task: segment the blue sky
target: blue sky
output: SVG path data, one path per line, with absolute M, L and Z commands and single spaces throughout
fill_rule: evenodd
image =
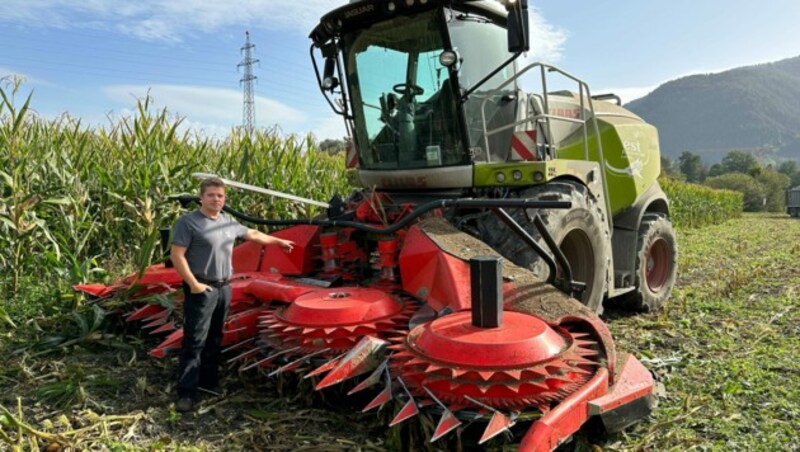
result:
M 1 0 L 0 5 L 0 76 L 17 73 L 26 77 L 25 90 L 34 89 L 33 109 L 49 119 L 65 112 L 83 119 L 85 124 L 108 124 L 107 117 L 131 114 L 137 98 L 149 92 L 157 105 L 186 118 L 185 125 L 206 134 L 221 136 L 242 120 L 242 97 L 237 68 L 245 30 L 249 30 L 261 65 L 256 67 L 256 119 L 259 127 L 278 125 L 284 133 L 313 133 L 320 138 L 343 136 L 344 129 L 339 118 L 332 114 L 317 88 L 309 60 L 307 35 L 318 17 L 345 0 L 230 0 L 223 2 L 192 0 L 159 1 L 155 0 Z M 587 81 L 595 93 L 615 91 L 626 101 L 642 96 L 663 82 L 689 74 L 712 72 L 800 55 L 800 3 L 796 0 L 765 0 L 761 2 L 734 0 L 658 0 L 648 1 L 532 0 L 533 49 L 528 59 L 551 62 Z

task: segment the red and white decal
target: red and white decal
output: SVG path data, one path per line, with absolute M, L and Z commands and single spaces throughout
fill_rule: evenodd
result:
M 510 160 L 515 161 L 534 161 L 538 160 L 536 155 L 537 147 L 537 135 L 536 130 L 528 130 L 520 132 L 515 132 L 512 137 L 512 150 Z

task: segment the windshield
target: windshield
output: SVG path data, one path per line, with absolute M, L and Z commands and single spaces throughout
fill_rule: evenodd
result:
M 456 88 L 450 82 L 448 69 L 439 63 L 439 56 L 444 49 L 441 11 L 431 11 L 409 17 L 400 17 L 384 22 L 345 37 L 345 59 L 354 108 L 356 142 L 359 150 L 360 166 L 367 169 L 401 169 L 468 164 L 470 160 L 461 139 L 461 130 L 456 111 Z
M 507 50 L 507 33 L 504 28 L 479 15 L 453 11 L 448 18 L 448 26 L 453 48 L 458 52 L 462 60 L 458 75 L 462 89 L 469 89 L 512 56 Z M 475 160 L 487 161 L 487 151 L 481 116 L 481 104 L 489 97 L 484 111 L 486 120 L 486 131 L 515 122 L 517 105 L 515 94 L 516 90 L 516 83 L 509 84 L 500 92 L 490 96 L 488 92 L 515 76 L 515 66 L 511 63 L 472 93 L 464 105 L 471 151 Z M 490 135 L 489 144 L 492 161 L 505 160 L 511 144 L 511 136 L 514 131 L 510 130 Z

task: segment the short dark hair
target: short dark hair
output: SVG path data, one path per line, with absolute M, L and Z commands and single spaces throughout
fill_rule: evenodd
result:
M 202 196 L 208 188 L 213 187 L 217 187 L 226 188 L 225 183 L 220 178 L 214 177 L 203 179 L 200 185 L 200 195 Z

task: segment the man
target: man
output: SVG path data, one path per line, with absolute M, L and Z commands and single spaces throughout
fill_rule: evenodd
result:
M 184 333 L 179 365 L 177 410 L 181 412 L 191 411 L 198 389 L 215 390 L 218 384 L 218 359 L 224 324 L 231 298 L 230 279 L 232 272 L 232 252 L 235 239 L 249 240 L 265 245 L 276 244 L 289 253 L 295 244 L 290 241 L 280 239 L 243 226 L 234 219 L 222 212 L 226 197 L 225 183 L 217 178 L 209 178 L 202 181 L 200 188 L 200 209 L 182 216 L 174 226 L 171 250 L 171 261 L 183 280 L 184 302 Z

